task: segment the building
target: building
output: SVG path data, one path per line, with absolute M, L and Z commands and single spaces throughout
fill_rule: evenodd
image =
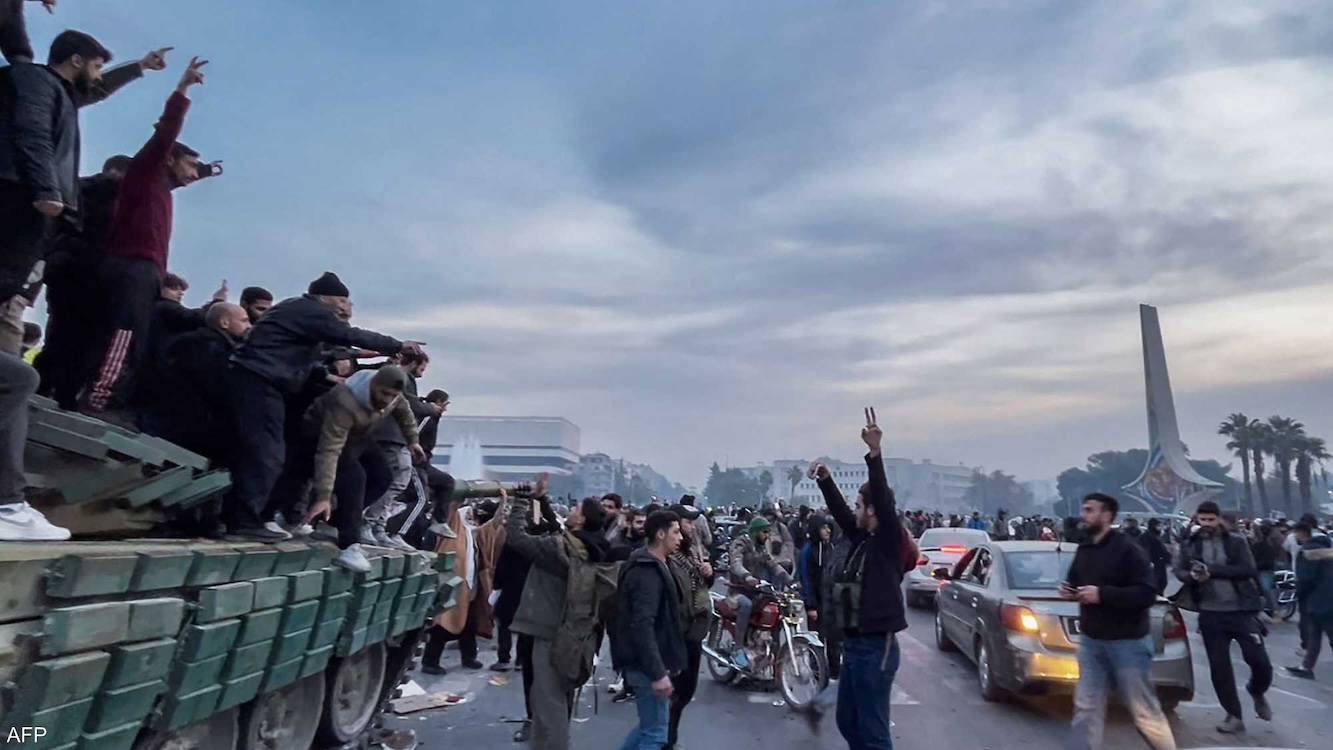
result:
M 582 481 L 583 492 L 587 495 L 596 496 L 601 496 L 615 491 L 617 475 L 620 470 L 620 465 L 618 461 L 603 453 L 592 453 L 581 456 L 576 473 Z
M 433 463 L 459 479 L 490 479 L 504 481 L 528 481 L 545 472 L 555 477 L 571 477 L 580 465 L 580 428 L 568 420 L 560 417 L 447 416 L 441 420 Z
M 906 459 L 885 457 L 884 462 L 887 479 L 901 508 L 920 508 L 946 510 L 962 508 L 965 494 L 970 486 L 973 472 L 981 469 L 964 465 L 937 464 L 927 459 L 919 463 Z M 773 493 L 788 498 L 789 505 L 823 506 L 822 496 L 815 482 L 805 475 L 809 461 L 783 459 L 758 468 L 769 470 L 774 476 Z M 849 503 L 854 503 L 857 491 L 868 479 L 868 469 L 863 461 L 848 462 L 822 457 L 819 461 L 827 466 L 835 482 Z M 792 466 L 801 469 L 801 479 L 793 492 L 787 476 Z

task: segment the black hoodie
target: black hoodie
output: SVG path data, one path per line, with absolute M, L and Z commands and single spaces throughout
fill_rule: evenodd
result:
M 1143 549 L 1126 535 L 1111 529 L 1099 544 L 1089 538 L 1080 544 L 1069 570 L 1067 581 L 1071 587 L 1098 586 L 1100 604 L 1080 604 L 1080 624 L 1082 632 L 1086 637 L 1103 640 L 1141 639 L 1149 634 L 1149 611 L 1157 596 L 1152 579 L 1152 571 Z
M 646 547 L 635 550 L 622 568 L 617 590 L 616 637 L 611 639 L 614 664 L 620 671 L 639 671 L 654 680 L 683 671 L 687 661 L 680 616 L 681 595 L 674 577 L 665 563 L 652 555 Z

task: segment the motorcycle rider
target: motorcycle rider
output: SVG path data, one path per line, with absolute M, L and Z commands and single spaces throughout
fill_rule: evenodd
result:
M 781 588 L 785 586 L 789 579 L 785 570 L 775 562 L 769 542 L 771 523 L 761 515 L 752 518 L 746 528 L 746 532 L 738 535 L 731 543 L 729 550 L 729 578 L 733 591 L 732 595 L 737 614 L 734 647 L 731 657 L 736 667 L 743 669 L 749 667 L 749 658 L 745 645 L 755 600 L 747 593 L 759 586 L 762 581 L 769 581 Z

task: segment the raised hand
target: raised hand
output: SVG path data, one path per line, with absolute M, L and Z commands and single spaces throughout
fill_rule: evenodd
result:
M 829 476 L 829 472 L 826 466 L 818 461 L 812 461 L 809 466 L 807 472 L 808 478 L 815 480 L 824 479 Z
M 145 70 L 161 71 L 167 67 L 167 62 L 165 56 L 166 53 L 174 49 L 174 47 L 163 47 L 149 52 L 139 60 L 140 67 Z
M 197 57 L 192 57 L 191 61 L 182 75 L 177 87 L 177 91 L 183 93 L 191 86 L 197 84 L 202 84 L 204 81 L 204 76 L 202 72 L 202 67 L 208 64 L 208 60 L 201 60 Z
M 862 440 L 866 443 L 872 455 L 878 455 L 880 451 L 882 439 L 882 431 L 877 424 L 877 418 L 874 407 L 865 407 L 865 415 L 867 423 L 861 433 Z
M 229 291 L 226 279 L 223 279 L 219 288 L 212 294 L 212 300 L 216 302 L 225 302 L 228 297 Z

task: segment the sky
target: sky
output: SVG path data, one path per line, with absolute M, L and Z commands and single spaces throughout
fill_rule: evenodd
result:
M 226 174 L 177 193 L 171 267 L 194 284 L 186 300 L 203 303 L 221 278 L 294 296 L 325 269 L 337 272 L 353 291 L 356 325 L 426 342 L 433 361 L 422 387 L 446 387 L 457 414 L 563 415 L 582 427 L 582 447 L 645 462 L 684 484 L 701 483 L 709 464 L 858 454 L 862 405 L 876 405 L 890 455 L 1002 469 L 1026 479 L 1050 478 L 1099 450 L 1147 447 L 1137 304 L 1158 305 L 1184 439 L 1195 457 L 1228 458 L 1215 427 L 1230 411 L 1290 415 L 1333 439 L 1333 357 L 1329 322 L 1333 292 L 1333 151 L 1325 146 L 1333 125 L 1333 19 L 1318 2 L 908 2 L 679 0 L 670 3 L 208 0 L 62 1 L 52 18 L 30 6 L 30 31 L 39 50 L 63 27 L 92 32 L 123 60 L 171 44 L 170 66 L 82 114 L 85 172 L 142 144 L 190 54 L 210 59 L 181 140 L 226 165 Z

